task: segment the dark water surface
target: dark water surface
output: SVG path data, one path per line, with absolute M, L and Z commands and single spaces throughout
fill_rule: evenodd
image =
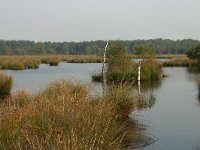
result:
M 164 72 L 170 77 L 165 78 L 157 89 L 152 90 L 153 94 L 156 98 L 156 102 L 154 106 L 149 110 L 140 112 L 139 114 L 144 121 L 149 125 L 148 131 L 159 140 L 153 144 L 141 149 L 146 150 L 194 150 L 197 145 L 200 145 L 200 104 L 198 96 L 199 92 L 196 79 L 198 74 L 189 72 L 187 68 L 164 68 Z
M 147 132 L 155 137 L 159 140 L 151 145 L 140 149 L 145 150 L 194 150 L 197 145 L 200 145 L 200 102 L 198 96 L 199 92 L 197 83 L 196 78 L 199 75 L 190 71 L 186 68 L 179 68 L 176 67 L 172 68 L 164 68 L 164 73 L 170 76 L 163 79 L 162 82 L 155 84 L 150 84 L 147 88 L 142 88 L 143 94 L 149 94 L 155 96 L 155 103 L 152 108 L 138 112 L 137 117 L 146 124 L 148 125 Z M 62 63 L 57 67 L 51 67 L 47 65 L 40 65 L 40 69 L 36 70 L 12 71 L 6 71 L 7 73 L 12 75 L 14 79 L 14 85 L 13 92 L 20 89 L 26 89 L 31 92 L 35 92 L 48 86 L 50 82 L 51 82 L 57 79 L 63 78 L 71 80 L 79 80 L 85 84 L 89 85 L 91 89 L 95 92 L 102 92 L 102 87 L 101 83 L 92 83 L 91 79 L 91 75 L 100 71 L 101 64 L 74 64 Z

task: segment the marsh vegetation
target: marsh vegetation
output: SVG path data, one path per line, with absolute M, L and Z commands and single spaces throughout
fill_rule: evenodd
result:
M 17 92 L 11 96 L 12 81 L 12 77 L 4 74 L 0 75 L 0 92 L 2 100 L 0 118 L 0 148 L 3 149 L 119 149 L 123 148 L 144 146 L 154 141 L 147 137 L 144 126 L 137 121 L 134 117 L 130 117 L 138 110 L 147 110 L 155 105 L 156 101 L 154 94 L 147 92 L 149 99 L 143 99 L 133 92 L 132 84 L 137 81 L 138 66 L 141 65 L 141 86 L 144 91 L 155 81 L 155 87 L 160 86 L 160 81 L 162 70 L 162 63 L 149 58 L 143 60 L 140 64 L 132 61 L 126 48 L 123 43 L 118 42 L 111 45 L 108 51 L 107 70 L 106 74 L 109 85 L 106 92 L 102 95 L 92 96 L 86 86 L 83 85 L 78 82 L 73 82 L 64 80 L 60 80 L 52 83 L 48 87 L 33 94 L 23 91 Z M 94 58 L 93 62 L 101 62 L 101 57 L 91 56 L 93 57 L 84 56 L 80 57 L 76 56 L 64 56 L 58 55 L 56 56 L 2 56 L 0 60 L 2 69 L 5 64 L 9 64 L 7 69 L 27 69 L 34 68 L 34 63 L 38 66 L 42 63 L 54 66 L 59 65 L 59 61 L 74 62 L 90 62 Z M 171 59 L 172 66 L 195 66 L 198 60 L 191 60 L 185 57 L 180 59 L 180 57 Z M 101 74 L 95 77 L 102 81 Z
M 13 83 L 13 81 L 12 77 L 4 74 L 0 72 L 0 100 L 5 98 L 9 96 L 10 96 Z
M 10 69 L 11 70 L 15 70 L 34 69 L 38 69 L 40 64 L 48 64 L 51 66 L 58 66 L 61 61 L 63 62 L 72 63 L 98 63 L 102 62 L 102 58 L 99 56 L 92 55 L 88 56 L 84 55 L 46 55 L 37 56 L 31 55 L 33 56 L 26 55 L 28 56 L 0 56 L 0 69 L 6 70 Z
M 4 110 L 0 110 L 3 112 L 0 117 L 0 148 L 3 149 L 77 149 L 120 149 L 129 145 L 137 147 L 137 145 L 145 144 L 147 143 L 144 132 L 136 120 L 130 121 L 129 114 L 135 110 L 138 104 L 137 101 L 137 97 L 133 93 L 128 85 L 115 86 L 111 87 L 110 92 L 102 96 L 92 97 L 90 96 L 86 87 L 77 82 L 73 83 L 69 81 L 59 80 L 49 85 L 49 87 L 33 95 L 31 95 L 24 91 L 18 92 L 14 95 L 7 97 L 4 103 Z
M 157 80 L 161 78 L 161 72 L 162 72 L 161 68 L 161 64 L 157 61 L 152 59 L 155 54 L 154 55 L 154 50 L 148 49 L 148 47 L 144 46 L 138 47 L 138 55 L 142 56 L 149 59 L 145 59 L 142 61 L 137 63 L 132 61 L 127 49 L 124 44 L 120 41 L 114 43 L 112 43 L 109 48 L 107 52 L 106 71 L 106 79 L 108 83 L 119 83 L 124 82 L 135 83 L 137 80 L 138 74 L 138 70 L 139 64 L 141 67 L 141 81 L 150 80 Z M 92 76 L 93 81 L 102 81 L 102 74 L 100 73 Z M 142 48 L 142 51 L 144 47 L 144 52 L 143 50 L 140 54 L 139 52 Z

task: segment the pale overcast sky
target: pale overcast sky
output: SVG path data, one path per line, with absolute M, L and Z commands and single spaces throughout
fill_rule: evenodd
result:
M 47 41 L 72 41 L 120 39 L 123 40 L 148 39 L 160 38 L 179 39 L 191 38 L 200 40 L 200 0 L 0 0 L 0 39 L 11 40 L 24 40 Z

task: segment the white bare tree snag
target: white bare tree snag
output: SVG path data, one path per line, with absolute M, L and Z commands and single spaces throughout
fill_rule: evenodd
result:
M 141 87 L 140 83 L 141 77 L 141 62 L 139 62 L 138 71 L 138 93 L 140 97 L 141 93 L 141 90 L 140 85 Z
M 106 75 L 105 71 L 106 71 L 105 65 L 106 61 L 106 55 L 108 44 L 108 40 L 107 43 L 105 47 L 104 52 L 103 63 L 102 70 L 103 84 L 103 91 L 104 93 L 104 88 L 106 85 Z
M 139 62 L 138 71 L 138 81 L 140 81 L 141 77 L 141 62 Z

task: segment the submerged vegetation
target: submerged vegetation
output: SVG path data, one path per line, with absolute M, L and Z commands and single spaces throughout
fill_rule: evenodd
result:
M 9 96 L 10 96 L 11 92 L 11 88 L 12 88 L 13 81 L 12 77 L 4 74 L 0 72 L 0 100 L 5 98 Z
M 136 121 L 130 121 L 129 115 L 136 107 L 137 98 L 135 98 L 130 89 L 129 86 L 123 85 L 111 88 L 108 94 L 94 98 L 89 95 L 86 87 L 78 83 L 74 83 L 62 80 L 53 83 L 46 89 L 34 95 L 30 95 L 23 91 L 16 94 L 7 99 L 4 108 L 7 110 L 0 117 L 0 149 L 78 149 L 84 149 L 86 150 L 91 149 L 106 150 L 119 149 L 134 143 L 134 148 L 139 143 L 147 144 L 145 140 L 144 135 Z

